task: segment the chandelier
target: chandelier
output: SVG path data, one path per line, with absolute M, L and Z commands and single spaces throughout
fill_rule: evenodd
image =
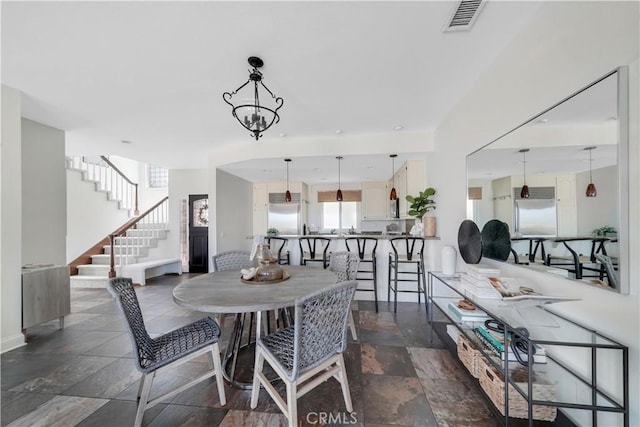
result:
M 280 119 L 278 113 L 283 104 L 283 98 L 275 96 L 267 86 L 262 82 L 262 74 L 259 70 L 264 64 L 260 57 L 248 57 L 248 63 L 253 69 L 249 71 L 249 79 L 237 89 L 232 92 L 225 92 L 223 95 L 223 100 L 232 107 L 232 114 L 242 126 L 251 132 L 256 141 L 261 137 L 263 132 L 270 128 L 274 123 L 278 123 Z M 260 97 L 260 91 L 262 91 L 262 100 Z

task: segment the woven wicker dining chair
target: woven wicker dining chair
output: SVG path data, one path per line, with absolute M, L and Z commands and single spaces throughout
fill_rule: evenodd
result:
M 360 261 L 358 254 L 347 251 L 331 252 L 329 264 L 329 270 L 335 273 L 337 277 L 337 283 L 350 280 L 355 280 L 358 270 Z M 351 334 L 354 341 L 358 339 L 354 320 L 352 310 L 349 310 L 349 314 L 348 323 Z
M 146 410 L 194 385 L 215 375 L 220 403 L 223 407 L 226 403 L 218 341 L 220 334 L 220 330 L 216 322 L 209 316 L 155 338 L 151 338 L 146 329 L 137 297 L 130 278 L 117 277 L 108 280 L 107 288 L 116 301 L 126 320 L 133 347 L 134 358 L 136 367 L 142 374 L 138 391 L 138 404 L 134 426 L 141 426 L 144 414 Z M 208 354 L 213 364 L 213 369 L 172 391 L 166 393 L 153 399 L 149 399 L 152 383 L 158 371 L 173 369 L 177 366 L 204 354 Z
M 347 412 L 353 411 L 343 355 L 347 343 L 346 336 L 346 324 L 351 302 L 357 286 L 357 281 L 349 281 L 336 284 L 295 301 L 295 320 L 293 325 L 261 338 L 257 338 L 253 385 L 251 400 L 251 408 L 256 409 L 261 384 L 287 418 L 289 427 L 297 427 L 297 399 L 332 377 L 340 382 Z M 286 385 L 286 402 L 262 371 L 265 359 Z
M 233 270 L 240 270 L 244 268 L 249 268 L 253 267 L 253 262 L 250 258 L 250 252 L 242 250 L 231 250 L 229 251 L 221 252 L 212 256 L 213 270 L 214 272 L 218 271 Z

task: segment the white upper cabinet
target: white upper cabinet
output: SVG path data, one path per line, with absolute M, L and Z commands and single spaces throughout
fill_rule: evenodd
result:
M 389 192 L 390 190 L 386 182 L 362 182 L 362 200 L 361 204 L 362 214 L 362 218 L 366 220 L 372 220 L 387 219 L 389 212 Z
M 408 214 L 409 208 L 409 204 L 406 200 L 407 195 L 417 196 L 420 192 L 425 190 L 426 184 L 425 175 L 425 164 L 423 160 L 410 160 L 403 164 L 394 177 L 395 186 L 397 191 L 398 198 L 400 199 L 399 208 L 399 214 L 400 218 L 410 218 Z

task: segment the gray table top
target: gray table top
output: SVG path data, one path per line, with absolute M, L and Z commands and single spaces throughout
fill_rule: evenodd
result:
M 197 311 L 213 313 L 234 313 L 253 312 L 271 310 L 291 306 L 297 298 L 302 297 L 336 282 L 336 277 L 333 272 L 321 268 L 290 265 L 282 268 L 290 274 L 290 279 L 278 283 L 265 285 L 247 284 L 240 281 L 240 270 L 233 270 L 210 273 L 195 277 L 178 285 L 173 292 L 173 299 L 179 305 L 185 308 Z

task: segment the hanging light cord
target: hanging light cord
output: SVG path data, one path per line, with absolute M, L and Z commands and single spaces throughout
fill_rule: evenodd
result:
M 592 177 L 592 151 L 590 148 L 589 153 L 589 162 L 590 166 L 589 170 L 590 174 L 590 183 L 592 183 L 593 182 Z
M 523 152 L 523 182 L 525 186 L 526 184 L 526 152 Z

